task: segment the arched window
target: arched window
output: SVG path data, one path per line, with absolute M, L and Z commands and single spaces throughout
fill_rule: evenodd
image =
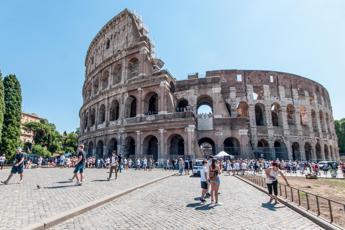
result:
M 321 147 L 320 143 L 317 143 L 315 147 L 316 155 L 317 159 L 315 160 L 319 161 L 324 159 L 322 159 L 321 151 Z
M 288 125 L 294 125 L 296 124 L 295 119 L 295 109 L 293 105 L 291 104 L 290 103 L 287 107 L 287 119 Z
M 255 109 L 256 125 L 259 126 L 265 126 L 266 124 L 265 107 L 263 104 L 259 103 L 255 105 Z
M 223 144 L 224 146 L 224 151 L 231 155 L 240 155 L 241 153 L 240 143 L 236 138 L 230 137 L 225 139 Z
M 170 155 L 176 156 L 179 155 L 181 156 L 185 154 L 184 145 L 184 140 L 182 136 L 177 134 L 173 134 L 175 135 L 170 136 L 168 143 L 169 143 L 169 151 Z
M 89 142 L 87 151 L 88 155 L 88 156 L 92 156 L 93 154 L 93 150 L 94 146 L 93 148 L 93 142 Z
M 314 110 L 311 110 L 312 122 L 313 131 L 316 132 L 318 132 L 318 127 L 316 113 Z
M 89 116 L 87 111 L 84 115 L 83 124 L 84 129 L 86 129 L 88 126 L 88 122 Z
M 325 127 L 325 123 L 324 116 L 322 111 L 319 111 L 319 114 L 320 124 L 322 132 L 325 132 L 326 131 Z
M 304 147 L 305 149 L 306 160 L 308 161 L 312 160 L 312 147 L 310 143 L 308 142 L 306 142 Z
M 248 118 L 249 116 L 248 112 L 249 108 L 249 107 L 247 103 L 242 101 L 242 102 L 239 103 L 237 107 L 237 117 L 244 118 Z
M 125 117 L 128 118 L 132 117 L 136 117 L 136 113 L 137 101 L 135 97 L 133 96 L 129 96 L 127 99 L 126 104 Z
M 109 73 L 108 71 L 104 71 L 102 75 L 101 81 L 102 89 L 103 90 L 107 88 L 108 87 L 108 83 Z
M 151 115 L 152 114 L 158 114 L 158 95 L 156 93 L 152 92 L 147 95 L 145 99 L 145 114 Z
M 158 159 L 158 140 L 155 136 L 151 135 L 150 135 L 146 137 L 145 138 L 143 142 L 143 153 L 147 155 L 152 155 L 152 157 L 156 162 Z
M 300 106 L 300 124 L 303 126 L 308 126 L 308 121 L 309 123 L 308 116 L 305 106 Z
M 122 74 L 122 68 L 120 64 L 119 64 L 115 65 L 115 66 L 113 70 L 113 80 L 112 84 L 116 84 L 120 82 L 122 77 L 121 78 Z
M 277 159 L 282 160 L 286 160 L 290 159 L 288 157 L 288 153 L 285 143 L 281 141 L 275 141 L 274 144 L 275 151 L 276 157 Z
M 113 138 L 109 141 L 108 146 L 108 155 L 109 157 L 112 153 L 112 151 L 117 151 L 117 142 L 116 138 Z
M 213 101 L 211 97 L 207 95 L 203 95 L 199 97 L 197 101 L 197 114 L 200 115 L 209 115 L 213 114 Z
M 109 49 L 110 47 L 110 39 L 107 39 L 106 44 L 106 49 Z
M 301 160 L 300 151 L 299 143 L 298 142 L 294 142 L 292 145 L 292 157 L 294 161 L 297 160 Z
M 99 109 L 99 121 L 98 119 L 99 124 L 101 124 L 105 122 L 105 106 L 106 105 L 102 104 Z
M 96 154 L 97 158 L 103 158 L 104 146 L 103 142 L 101 141 L 102 140 L 98 141 L 96 149 Z
M 94 126 L 95 124 L 95 114 L 96 116 L 95 108 L 93 108 L 92 110 L 91 108 L 90 121 L 91 126 Z
M 138 75 L 139 73 L 139 62 L 137 58 L 133 58 L 129 61 L 128 66 L 128 79 L 129 79 Z
M 329 150 L 327 145 L 325 143 L 324 148 L 325 160 L 331 160 L 331 158 L 329 154 Z
M 273 103 L 271 107 L 272 124 L 274 126 L 282 126 L 282 117 L 281 108 L 279 104 L 277 103 Z
M 177 104 L 176 111 L 178 112 L 182 112 L 187 110 L 188 102 L 187 100 L 183 98 L 184 99 L 180 99 Z
M 118 101 L 114 99 L 111 103 L 109 113 L 110 113 L 109 120 L 112 121 L 118 120 L 119 116 L 119 105 Z
M 262 139 L 258 141 L 257 148 L 257 157 L 266 159 L 270 159 L 272 158 L 270 154 L 269 144 L 268 143 L 265 139 Z
M 327 131 L 330 135 L 331 133 L 330 126 L 330 122 L 328 113 L 325 114 L 326 119 L 326 123 Z
M 211 138 L 205 137 L 198 140 L 198 144 L 202 153 L 205 155 L 203 156 L 214 155 L 216 154 L 215 143 Z
M 93 82 L 94 95 L 96 95 L 98 93 L 99 87 L 99 78 L 96 78 Z
M 126 158 L 133 157 L 135 156 L 136 144 L 134 138 L 133 138 L 130 136 L 129 136 L 125 139 L 124 154 Z

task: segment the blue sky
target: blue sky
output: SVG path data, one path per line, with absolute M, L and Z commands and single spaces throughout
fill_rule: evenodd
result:
M 137 1 L 111 0 L 96 1 L 92 0 L 61 0 L 57 1 L 29 0 L 0 0 L 0 68 L 3 74 L 15 73 L 21 82 L 23 98 L 23 111 L 36 113 L 54 123 L 60 131 L 72 131 L 79 126 L 78 111 L 82 104 L 81 90 L 84 78 L 84 60 L 89 43 L 103 25 L 115 15 L 125 8 L 129 8 L 141 16 L 148 29 L 156 47 L 156 55 L 166 62 L 166 67 L 177 79 L 183 79 L 190 73 L 218 69 L 257 69 L 283 71 L 301 75 L 322 83 L 330 92 L 334 115 L 336 119 L 345 117 L 345 80 L 344 76 L 345 58 L 345 1 L 341 0 L 222 0 L 180 0 L 168 1 L 146 0 Z

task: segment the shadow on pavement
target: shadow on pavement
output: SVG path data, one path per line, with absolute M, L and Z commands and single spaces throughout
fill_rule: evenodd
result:
M 199 202 L 195 203 L 186 204 L 188 205 L 185 207 L 191 208 L 195 208 L 195 210 L 197 210 L 206 211 L 214 208 L 214 206 L 211 206 L 211 203 L 206 204 Z
M 100 182 L 109 181 L 106 179 L 99 179 L 95 180 L 90 181 L 92 182 Z
M 278 204 L 271 203 L 269 202 L 265 202 L 267 203 L 262 203 L 261 207 L 262 205 L 262 207 L 272 211 L 275 211 L 280 208 L 284 208 L 286 206 L 281 205 L 277 206 Z
M 64 188 L 73 187 L 77 187 L 78 185 L 73 184 L 71 185 L 61 185 L 57 186 L 43 187 L 45 189 L 55 189 Z
M 67 183 L 72 183 L 74 181 L 60 181 L 56 183 L 64 184 Z

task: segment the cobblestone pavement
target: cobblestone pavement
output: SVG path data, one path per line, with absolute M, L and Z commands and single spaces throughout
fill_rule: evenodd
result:
M 55 230 L 66 229 L 314 229 L 321 229 L 317 225 L 281 204 L 274 206 L 267 204 L 268 196 L 247 184 L 231 176 L 222 176 L 220 201 L 224 204 L 221 206 L 216 206 L 208 204 L 202 206 L 197 198 L 199 194 L 199 178 L 192 178 L 185 176 L 175 176 L 136 191 L 111 202 L 105 205 L 92 210 L 54 227 Z
M 104 197 L 108 195 L 126 190 L 172 173 L 172 171 L 153 170 L 152 172 L 148 172 L 131 170 L 119 174 L 118 180 L 106 181 L 108 169 L 86 169 L 86 182 L 81 186 L 75 186 L 75 182 L 69 182 L 68 180 L 72 175 L 73 169 L 64 169 L 56 168 L 50 169 L 42 168 L 38 169 L 25 170 L 24 175 L 24 182 L 21 184 L 15 184 L 19 179 L 18 175 L 14 176 L 8 185 L 0 185 L 0 194 L 1 199 L 0 206 L 0 229 L 19 229 L 30 224 L 36 223 L 44 218 L 51 217 L 55 215 L 80 206 L 87 203 Z M 4 180 L 8 175 L 9 169 L 0 171 L 0 180 Z M 37 189 L 37 185 L 40 185 L 41 189 Z

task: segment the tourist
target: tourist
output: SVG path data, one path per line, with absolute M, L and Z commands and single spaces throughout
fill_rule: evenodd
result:
M 131 158 L 129 158 L 128 163 L 128 168 L 132 168 L 133 162 Z
M 187 158 L 184 162 L 184 167 L 185 175 L 189 175 L 189 161 Z
M 19 173 L 20 177 L 20 179 L 18 182 L 18 184 L 22 183 L 23 181 L 24 162 L 24 155 L 21 148 L 17 148 L 16 151 L 15 160 L 15 164 L 14 164 L 8 177 L 5 181 L 2 181 L 0 182 L 6 185 L 7 185 L 13 175 Z
M 209 168 L 209 176 L 211 187 L 211 203 L 215 202 L 216 205 L 220 205 L 220 203 L 218 201 L 218 194 L 220 183 L 220 179 L 219 175 L 221 174 L 221 170 L 218 163 L 217 159 L 212 159 L 212 162 Z
M 230 159 L 227 159 L 226 162 L 226 167 L 225 168 L 228 174 L 229 177 L 232 170 L 231 162 Z
M 144 170 L 145 171 L 147 171 L 147 163 L 148 165 L 147 159 L 145 156 L 143 159 L 143 164 L 142 162 Z
M 182 176 L 183 172 L 184 163 L 182 158 L 179 158 L 178 163 L 179 171 L 179 175 Z
M 114 171 L 115 175 L 115 180 L 117 179 L 118 169 L 118 165 L 119 163 L 118 158 L 118 154 L 117 156 L 115 149 L 114 151 L 113 149 L 112 154 L 110 161 L 110 167 L 108 181 L 110 181 L 113 171 Z
M 43 159 L 41 155 L 38 159 L 38 167 L 41 167 L 42 165 Z
M 279 174 L 283 177 L 288 187 L 289 185 L 289 184 L 286 178 L 278 166 L 278 163 L 274 162 L 273 162 L 270 167 L 265 170 L 266 178 L 266 182 L 268 190 L 269 195 L 270 197 L 270 201 L 268 202 L 273 202 L 271 201 L 275 200 L 275 204 L 279 203 L 278 202 L 277 198 L 278 192 L 278 174 Z M 274 194 L 273 196 L 272 191 L 273 189 Z
M 86 158 L 84 150 L 84 146 L 85 145 L 81 144 L 78 149 L 78 158 L 75 165 L 74 173 L 74 177 L 71 179 L 76 178 L 77 180 L 76 185 L 82 185 L 82 183 L 84 179 L 83 173 L 84 173 L 85 164 Z M 78 176 L 80 175 L 80 177 Z M 79 175 L 78 174 L 79 172 Z
M 148 163 L 148 167 L 149 171 L 152 171 L 154 162 L 152 158 L 149 158 Z
M 235 161 L 234 166 L 233 175 L 235 175 L 235 172 L 237 176 L 238 174 L 238 173 L 240 170 L 240 165 L 238 161 Z
M 122 166 L 123 168 L 122 162 L 122 158 L 121 154 L 117 154 L 118 164 L 118 172 L 120 172 L 121 174 L 122 170 Z
M 107 156 L 105 164 L 105 168 L 107 168 L 107 170 L 110 166 L 110 158 L 108 157 Z
M 5 162 L 6 159 L 4 155 L 2 154 L 0 157 L 0 170 L 2 170 L 4 166 Z
M 136 165 L 136 170 L 140 170 L 141 166 L 141 163 L 139 158 L 137 158 Z
M 207 160 L 203 160 L 202 165 L 203 163 L 203 166 L 200 173 L 201 189 L 202 189 L 200 201 L 203 203 L 206 201 L 205 198 L 206 194 L 208 191 L 208 184 L 209 180 L 207 164 Z
M 328 163 L 325 163 L 322 168 L 322 169 L 324 173 L 324 175 L 326 178 L 328 173 L 329 167 Z
M 243 162 L 242 160 L 241 166 L 241 170 L 243 176 L 247 170 L 247 164 L 245 160 Z

